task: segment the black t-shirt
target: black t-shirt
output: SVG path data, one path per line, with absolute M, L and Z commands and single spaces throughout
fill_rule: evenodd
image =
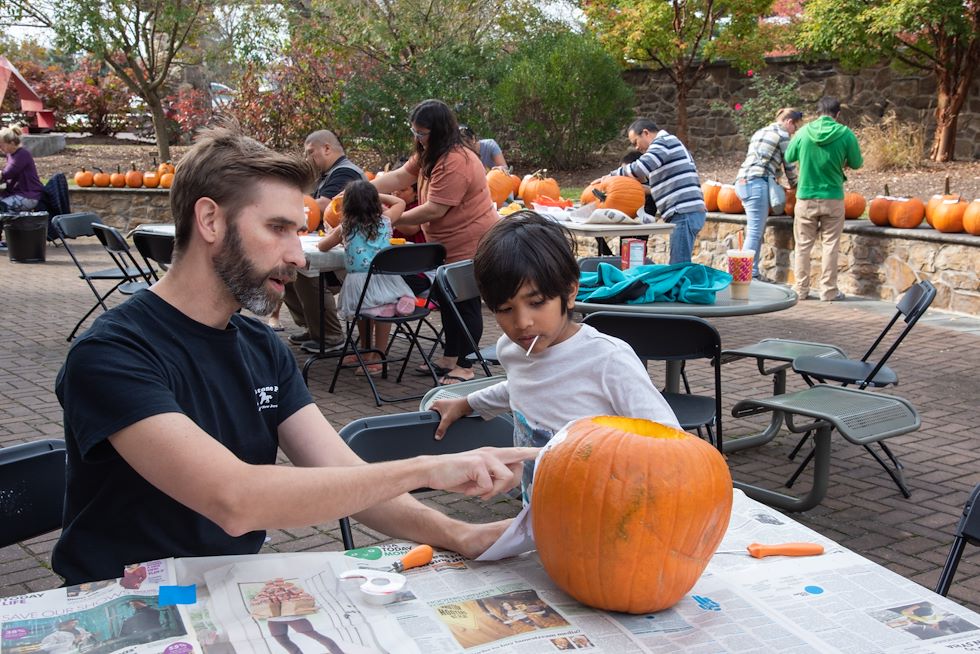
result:
M 56 394 L 63 408 L 68 464 L 64 529 L 52 555 L 52 568 L 70 584 L 120 577 L 126 564 L 168 557 L 257 553 L 266 533 L 257 531 L 233 538 L 213 522 L 176 501 L 149 484 L 120 457 L 106 438 L 147 417 L 171 412 L 182 413 L 244 461 L 253 464 L 275 464 L 278 445 L 278 425 L 312 400 L 290 351 L 268 327 L 254 319 L 233 315 L 226 329 L 216 329 L 191 319 L 150 291 L 143 291 L 103 315 L 74 343 L 56 380 Z
M 345 156 L 341 156 L 318 180 L 317 187 L 313 195 L 316 199 L 322 197 L 331 199 L 343 191 L 347 184 L 352 181 L 366 179 L 362 170 L 354 164 Z

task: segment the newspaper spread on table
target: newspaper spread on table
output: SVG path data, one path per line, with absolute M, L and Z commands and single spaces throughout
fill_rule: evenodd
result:
M 584 650 L 610 653 L 695 651 L 700 652 L 980 652 L 980 616 L 975 613 L 869 561 L 737 491 L 730 527 L 717 553 L 696 586 L 673 608 L 648 615 L 611 614 L 584 607 L 559 590 L 546 575 L 535 552 L 497 562 L 476 562 L 439 550 L 430 565 L 406 571 L 407 585 L 389 605 L 371 605 L 358 589 L 364 579 L 339 579 L 343 572 L 358 568 L 386 570 L 412 547 L 407 544 L 390 544 L 349 551 L 181 559 L 143 563 L 143 574 L 127 572 L 128 578 L 0 600 L 0 654 L 108 654 L 112 652 L 178 654 L 304 654 L 377 652 L 426 654 L 511 652 L 528 653 Z M 750 558 L 745 548 L 752 543 L 817 542 L 826 548 L 821 556 Z M 157 587 L 167 584 L 195 585 L 195 604 L 160 607 L 157 603 Z M 139 641 L 124 632 L 128 621 L 144 606 L 152 607 L 157 625 Z

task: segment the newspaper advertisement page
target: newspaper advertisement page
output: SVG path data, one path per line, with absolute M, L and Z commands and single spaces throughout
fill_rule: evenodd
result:
M 356 581 L 340 581 L 335 569 L 356 567 L 343 553 L 329 552 L 288 556 L 260 557 L 217 567 L 203 574 L 210 600 L 210 617 L 223 627 L 228 641 L 237 654 L 357 654 L 369 652 L 389 652 L 393 654 L 418 654 L 418 646 L 400 630 L 395 619 L 381 607 L 353 601 L 349 592 L 357 592 Z
M 0 599 L 0 654 L 107 654 L 124 651 L 128 654 L 201 654 L 201 648 L 194 637 L 187 614 L 181 605 L 160 605 L 159 597 L 160 587 L 175 585 L 173 559 L 153 561 L 127 566 L 122 578 Z
M 972 612 L 870 561 L 769 508 L 737 493 L 730 528 L 701 581 L 695 587 L 696 592 L 713 577 L 719 578 L 759 615 L 765 616 L 812 643 L 816 649 L 867 654 L 881 652 L 980 651 L 980 624 Z M 819 556 L 754 558 L 741 552 L 752 542 L 774 543 L 797 542 L 815 542 L 824 545 L 825 553 Z M 724 602 L 718 602 L 723 613 L 728 607 Z

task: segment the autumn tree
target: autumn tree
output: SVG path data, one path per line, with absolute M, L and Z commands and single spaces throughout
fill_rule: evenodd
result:
M 196 37 L 205 17 L 213 4 L 204 0 L 0 0 L 0 9 L 29 19 L 54 31 L 59 47 L 68 52 L 85 51 L 104 61 L 132 92 L 145 102 L 151 115 L 161 160 L 170 160 L 167 124 L 163 102 L 168 93 L 167 85 L 183 50 Z
M 687 101 L 692 89 L 707 76 L 706 66 L 713 61 L 726 60 L 737 67 L 745 69 L 760 64 L 767 49 L 766 40 L 760 37 L 760 18 L 769 12 L 772 0 L 723 1 L 719 0 L 589 0 L 583 7 L 589 25 L 610 52 L 625 62 L 649 65 L 668 74 L 676 89 L 677 116 L 676 135 L 686 141 L 688 128 Z
M 887 58 L 897 65 L 930 72 L 937 81 L 935 116 L 936 124 L 930 158 L 936 161 L 948 161 L 954 158 L 958 116 L 966 101 L 980 62 L 980 0 L 811 0 L 805 4 L 804 20 L 800 27 L 799 46 L 812 54 L 836 56 L 844 65 L 856 67 Z

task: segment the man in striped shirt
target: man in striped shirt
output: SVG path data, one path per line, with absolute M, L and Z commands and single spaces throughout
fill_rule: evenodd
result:
M 676 137 L 664 130 L 660 130 L 651 119 L 641 118 L 633 122 L 628 129 L 628 137 L 631 144 L 641 154 L 640 158 L 613 171 L 609 175 L 632 176 L 647 185 L 663 221 L 674 224 L 674 229 L 670 237 L 670 263 L 690 262 L 696 237 L 704 225 L 706 217 L 706 208 L 695 163 L 687 149 Z

